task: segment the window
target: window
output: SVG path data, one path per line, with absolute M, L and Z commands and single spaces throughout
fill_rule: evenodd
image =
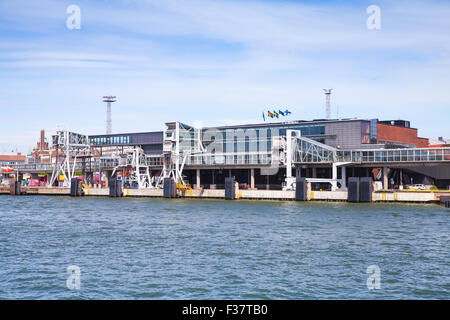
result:
M 370 123 L 367 121 L 363 121 L 365 122 L 361 122 L 361 143 L 364 144 L 368 144 L 371 142 L 370 135 Z
M 370 137 L 371 143 L 376 143 L 377 141 L 377 124 L 378 120 L 376 119 L 371 119 L 370 122 Z

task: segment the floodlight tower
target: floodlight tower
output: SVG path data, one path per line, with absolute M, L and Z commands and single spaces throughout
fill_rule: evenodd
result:
M 110 134 L 112 133 L 112 129 L 111 110 L 111 103 L 116 101 L 116 96 L 103 96 L 103 102 L 106 102 L 107 104 L 107 111 L 106 130 L 106 134 Z
M 326 97 L 326 119 L 330 119 L 331 117 L 330 96 L 331 98 L 332 89 L 323 89 Z

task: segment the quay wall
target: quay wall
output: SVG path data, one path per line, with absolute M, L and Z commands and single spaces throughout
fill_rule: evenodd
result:
M 376 191 L 372 193 L 372 202 L 409 202 L 432 203 L 439 202 L 440 196 L 444 193 L 440 192 L 382 191 Z M 295 191 L 267 190 L 236 190 L 236 199 L 261 200 L 295 200 Z M 309 191 L 307 194 L 307 201 L 347 201 L 348 194 L 347 191 Z M 184 192 L 178 191 L 178 196 L 185 198 L 209 198 L 224 199 L 225 193 L 224 189 L 191 189 Z M 70 196 L 70 188 L 27 187 L 22 187 L 22 193 L 26 195 L 61 195 Z M 123 189 L 123 197 L 163 197 L 163 189 Z M 91 188 L 85 191 L 85 196 L 109 196 L 109 189 L 105 188 Z M 0 194 L 10 194 L 9 186 L 0 186 Z M 446 195 L 450 195 L 450 193 L 445 193 Z

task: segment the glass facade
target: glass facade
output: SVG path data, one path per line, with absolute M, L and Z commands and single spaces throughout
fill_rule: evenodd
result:
M 286 130 L 300 130 L 302 135 L 309 137 L 317 142 L 324 143 L 325 125 L 292 125 L 290 126 L 278 126 L 258 128 L 253 128 L 219 129 L 221 128 L 205 129 L 202 130 L 202 142 L 206 149 L 217 152 L 258 152 L 265 151 L 270 152 L 272 148 L 272 143 L 273 137 L 280 136 L 286 136 Z
M 324 144 L 325 124 L 310 124 L 306 125 L 296 124 L 291 125 L 241 128 L 237 127 L 195 129 L 184 124 L 179 123 L 178 140 L 178 151 L 183 154 L 187 154 L 186 164 L 191 165 L 221 165 L 268 164 L 279 161 L 281 156 L 281 150 L 278 137 L 285 136 L 288 129 L 299 130 L 306 136 Z M 173 141 L 172 137 L 166 136 L 167 141 Z
M 364 144 L 376 144 L 377 142 L 377 124 L 378 120 L 377 119 L 373 119 L 369 121 L 361 121 L 361 143 Z
M 450 160 L 450 148 L 447 149 L 443 148 L 421 148 L 419 149 L 383 149 L 371 151 L 357 150 L 359 151 L 337 151 L 336 153 L 337 161 L 342 162 L 370 162 L 368 163 L 377 162 L 411 162 L 434 161 L 446 161 Z
M 94 145 L 129 145 L 131 140 L 129 136 L 123 135 L 125 136 L 114 136 L 94 137 L 90 137 L 89 139 L 91 144 Z
M 370 123 L 365 121 L 361 122 L 361 143 L 364 144 L 369 144 L 370 142 Z
M 159 144 L 162 144 L 162 132 L 151 132 L 149 133 L 138 133 L 130 134 L 112 135 L 90 136 L 89 141 L 92 145 L 97 146 L 109 146 L 132 145 Z

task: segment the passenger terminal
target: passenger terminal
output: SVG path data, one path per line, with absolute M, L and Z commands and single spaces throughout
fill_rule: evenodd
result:
M 107 187 L 111 177 L 120 178 L 124 187 L 133 189 L 162 188 L 164 178 L 172 178 L 180 187 L 196 189 L 223 189 L 226 177 L 234 177 L 241 190 L 294 190 L 296 177 L 305 177 L 311 184 L 311 190 L 346 190 L 349 177 L 371 177 L 379 190 L 405 189 L 419 185 L 423 188 L 450 189 L 450 149 L 448 144 L 434 145 L 429 139 L 418 136 L 418 130 L 405 120 L 351 119 L 328 119 L 302 120 L 201 128 L 197 128 L 177 121 L 164 123 L 160 131 L 90 135 L 86 133 L 74 133 L 67 129 L 58 129 L 49 141 L 42 131 L 38 144 L 25 163 L 10 166 L 27 176 L 32 183 L 41 186 L 68 186 L 73 177 L 82 176 L 86 184 L 93 187 Z

